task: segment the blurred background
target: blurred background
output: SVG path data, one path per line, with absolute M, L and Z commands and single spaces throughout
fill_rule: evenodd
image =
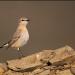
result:
M 21 48 L 21 52 L 26 56 L 31 54 L 34 53 L 41 51 L 45 49 L 55 49 L 63 46 L 68 45 L 75 49 L 75 2 L 73 1 L 0 1 L 0 45 L 2 45 L 2 43 L 6 42 L 11 39 L 12 35 L 15 31 L 16 28 L 18 24 L 18 20 L 21 16 L 28 17 L 30 20 L 30 22 L 27 27 L 29 31 L 30 37 L 30 39 L 26 45 Z M 18 51 L 15 49 L 9 48 L 8 50 L 4 48 L 0 50 L 0 62 L 3 62 L 7 60 L 15 59 L 19 57 Z

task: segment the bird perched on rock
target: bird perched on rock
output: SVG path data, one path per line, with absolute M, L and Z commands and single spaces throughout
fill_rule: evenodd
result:
M 27 27 L 27 25 L 29 21 L 29 19 L 24 17 L 22 17 L 19 19 L 19 23 L 15 33 L 13 35 L 11 39 L 12 40 L 10 40 L 6 43 L 1 46 L 0 47 L 1 48 L 6 47 L 8 50 L 9 47 L 16 48 L 18 50 L 20 50 L 20 47 L 24 46 L 26 44 L 29 39 L 29 35 Z

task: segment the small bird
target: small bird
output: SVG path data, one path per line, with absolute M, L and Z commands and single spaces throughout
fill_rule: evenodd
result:
M 29 34 L 27 29 L 27 25 L 29 21 L 29 19 L 24 17 L 22 17 L 19 19 L 19 23 L 15 33 L 13 35 L 10 41 L 9 41 L 1 46 L 0 48 L 6 47 L 8 49 L 10 47 L 15 48 L 19 51 L 22 46 L 23 46 L 28 42 L 29 38 Z

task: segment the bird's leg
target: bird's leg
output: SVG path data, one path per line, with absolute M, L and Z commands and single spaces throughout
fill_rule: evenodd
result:
M 18 52 L 20 49 L 21 48 L 17 48 Z
M 17 49 L 19 53 L 19 57 L 20 55 L 19 59 L 21 59 L 23 56 L 24 58 L 24 56 L 21 50 L 19 49 L 21 48 L 17 48 Z

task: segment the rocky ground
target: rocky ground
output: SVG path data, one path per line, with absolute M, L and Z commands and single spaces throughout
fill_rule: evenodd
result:
M 9 60 L 4 63 L 0 63 L 0 75 L 75 75 L 75 50 L 73 49 L 69 46 L 64 46 L 64 47 L 54 50 L 44 50 L 41 52 L 36 53 L 29 56 L 25 57 L 19 59 Z

